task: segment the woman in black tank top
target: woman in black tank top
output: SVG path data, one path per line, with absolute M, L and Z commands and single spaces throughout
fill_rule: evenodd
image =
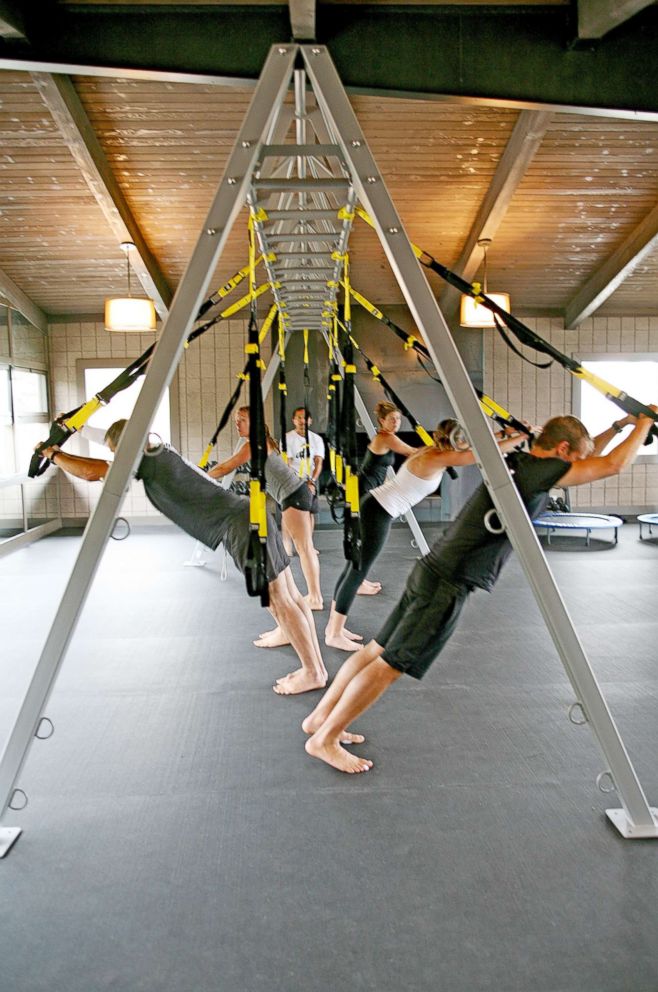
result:
M 359 470 L 359 487 L 361 499 L 373 489 L 381 485 L 386 480 L 388 468 L 395 465 L 395 452 L 406 457 L 414 453 L 417 449 L 403 442 L 397 435 L 401 425 L 402 415 L 393 403 L 386 401 L 379 401 L 374 409 L 378 429 L 369 444 Z M 381 591 L 381 582 L 372 581 L 365 579 L 358 588 L 358 595 L 375 595 Z

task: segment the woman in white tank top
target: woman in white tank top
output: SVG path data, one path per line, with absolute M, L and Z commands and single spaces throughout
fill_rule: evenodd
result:
M 360 635 L 353 634 L 345 628 L 347 615 L 360 585 L 384 546 L 394 520 L 407 512 L 424 498 L 437 490 L 446 467 L 456 467 L 474 464 L 476 455 L 469 449 L 464 450 L 457 439 L 463 432 L 458 422 L 452 419 L 442 420 L 433 435 L 435 447 L 425 447 L 407 458 L 395 476 L 367 494 L 360 507 L 362 557 L 360 568 L 356 569 L 351 562 L 347 563 L 336 584 L 329 620 L 325 632 L 325 644 L 348 651 L 355 650 L 354 641 L 362 639 Z M 506 450 L 516 446 L 524 439 L 524 435 L 514 434 L 500 441 L 501 450 Z

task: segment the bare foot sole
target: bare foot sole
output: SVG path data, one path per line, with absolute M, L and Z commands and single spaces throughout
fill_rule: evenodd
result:
M 355 641 L 363 639 L 357 635 L 350 636 L 349 632 L 345 631 L 338 635 L 331 635 L 325 634 L 325 643 L 327 646 L 351 652 L 355 652 Z
M 280 627 L 264 633 L 252 642 L 255 646 L 263 648 L 269 648 L 283 646 L 290 644 L 288 637 L 283 632 Z
M 313 599 L 310 595 L 306 595 L 308 596 L 304 597 L 307 604 L 312 611 L 322 611 L 324 608 L 322 600 Z
M 327 680 L 318 676 L 309 675 L 305 670 L 301 669 L 277 681 L 272 690 L 279 695 L 292 695 L 324 688 Z
M 369 771 L 373 765 L 372 761 L 349 753 L 338 743 L 327 744 L 316 741 L 315 735 L 306 740 L 305 751 L 311 756 L 319 759 L 340 771 L 350 774 L 355 774 Z

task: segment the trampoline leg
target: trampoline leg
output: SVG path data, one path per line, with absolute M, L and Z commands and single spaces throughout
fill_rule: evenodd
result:
M 590 537 L 591 531 L 588 529 L 586 529 L 586 547 L 590 547 Z

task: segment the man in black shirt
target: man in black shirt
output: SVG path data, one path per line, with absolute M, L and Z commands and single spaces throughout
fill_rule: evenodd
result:
M 486 485 L 482 484 L 429 553 L 414 566 L 401 600 L 378 635 L 348 659 L 314 711 L 305 720 L 302 727 L 310 736 L 305 744 L 308 753 L 349 774 L 368 771 L 373 762 L 347 752 L 340 742 L 362 742 L 362 736 L 346 734 L 347 727 L 386 691 L 403 673 L 421 679 L 453 632 L 468 594 L 478 587 L 489 592 L 512 548 L 505 533 L 491 533 L 500 529 Z M 529 453 L 515 452 L 507 458 L 514 481 L 531 518 L 544 509 L 550 489 L 555 486 L 570 487 L 613 476 L 631 464 L 654 422 L 649 417 L 625 418 L 592 441 L 579 419 L 567 416 L 549 419 Z M 634 423 L 634 430 L 606 456 L 599 455 L 622 427 Z
M 169 519 L 213 551 L 222 542 L 240 571 L 245 574 L 249 555 L 250 525 L 249 500 L 224 489 L 199 468 L 186 461 L 171 446 L 160 444 L 152 448 L 147 447 L 136 474 L 143 483 L 150 502 Z M 266 552 L 266 569 L 272 613 L 299 657 L 301 667 L 276 681 L 274 691 L 280 695 L 292 695 L 325 687 L 328 675 L 320 652 L 313 616 L 308 605 L 297 589 L 275 520 L 269 513 Z M 87 481 L 99 481 L 105 478 L 110 466 L 107 460 L 72 455 L 54 446 L 42 452 L 55 465 L 70 474 Z M 115 450 L 126 420 L 114 422 L 107 432 L 104 440 L 111 451 Z

